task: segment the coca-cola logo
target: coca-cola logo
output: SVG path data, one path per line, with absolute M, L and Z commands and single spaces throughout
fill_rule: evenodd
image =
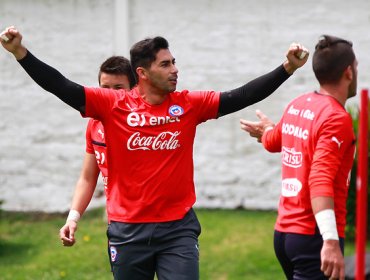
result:
M 130 150 L 174 150 L 180 146 L 179 141 L 177 138 L 181 132 L 178 131 L 174 132 L 166 131 L 162 132 L 156 136 L 142 136 L 140 132 L 136 132 L 130 136 L 127 142 L 127 149 Z

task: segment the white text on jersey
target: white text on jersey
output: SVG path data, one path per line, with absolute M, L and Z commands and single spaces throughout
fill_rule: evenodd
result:
M 178 131 L 174 132 L 166 131 L 162 132 L 156 136 L 141 136 L 140 132 L 136 132 L 128 139 L 127 144 L 127 149 L 130 150 L 174 150 L 180 146 L 177 137 L 181 132 Z
M 309 120 L 313 120 L 315 116 L 314 112 L 308 109 L 304 110 L 300 110 L 293 107 L 295 106 L 291 105 L 288 110 L 288 114 L 289 114 L 297 116 L 299 115 L 301 117 Z
M 287 166 L 294 168 L 299 168 L 301 165 L 302 167 L 302 153 L 300 152 L 295 151 L 295 149 L 282 146 L 282 163 Z
M 282 132 L 283 134 L 292 135 L 295 137 L 305 140 L 308 138 L 309 132 L 307 129 L 302 129 L 302 128 L 291 124 L 283 123 L 282 126 Z
M 179 117 L 163 116 L 151 116 L 148 118 L 148 122 L 147 123 L 147 119 L 144 114 L 139 114 L 135 112 L 131 112 L 127 117 L 127 124 L 132 127 L 141 126 L 141 127 L 145 125 L 146 123 L 150 125 L 151 126 L 163 125 L 169 123 L 180 122 L 180 121 Z

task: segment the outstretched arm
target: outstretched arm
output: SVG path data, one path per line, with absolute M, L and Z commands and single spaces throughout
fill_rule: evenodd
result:
M 256 103 L 264 99 L 270 95 L 298 69 L 304 65 L 308 58 L 308 52 L 301 44 L 292 43 L 289 48 L 286 55 L 287 59 L 283 64 L 272 71 L 255 79 L 240 87 L 226 92 L 222 92 L 220 98 L 220 103 L 218 116 L 223 116 L 237 111 L 243 109 L 248 106 Z M 300 57 L 302 53 L 306 55 L 301 59 Z
M 3 47 L 11 53 L 12 53 L 19 63 L 36 83 L 44 89 L 52 93 L 69 105 L 82 113 L 85 113 L 85 94 L 83 86 L 73 82 L 64 77 L 60 72 L 39 60 L 30 53 L 22 44 L 22 36 L 17 29 L 12 26 L 6 29 L 2 32 L 0 41 Z

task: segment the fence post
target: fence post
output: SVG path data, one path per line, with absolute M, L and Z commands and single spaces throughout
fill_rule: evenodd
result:
M 367 215 L 367 192 L 368 184 L 367 186 L 368 172 L 368 89 L 362 89 L 360 99 L 361 100 L 359 117 L 358 154 L 358 158 L 356 188 L 356 253 L 355 280 L 365 280 L 366 251 Z

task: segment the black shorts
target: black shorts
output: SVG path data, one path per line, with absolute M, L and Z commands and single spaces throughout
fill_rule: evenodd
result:
M 111 222 L 108 226 L 107 234 L 108 238 L 108 251 L 114 279 L 118 280 L 152 280 L 156 272 L 158 280 L 195 280 L 199 279 L 199 253 L 198 236 L 200 235 L 201 229 L 199 222 L 193 209 L 191 209 L 183 219 L 175 221 L 158 223 L 142 223 L 138 224 L 117 222 Z
M 288 280 L 319 280 L 328 279 L 321 270 L 321 259 L 320 255 L 323 244 L 322 236 L 318 233 L 312 235 L 308 235 L 280 232 L 275 230 L 274 237 L 274 245 L 275 253 L 281 265 Z M 339 243 L 343 254 L 344 251 L 344 239 L 340 238 Z

